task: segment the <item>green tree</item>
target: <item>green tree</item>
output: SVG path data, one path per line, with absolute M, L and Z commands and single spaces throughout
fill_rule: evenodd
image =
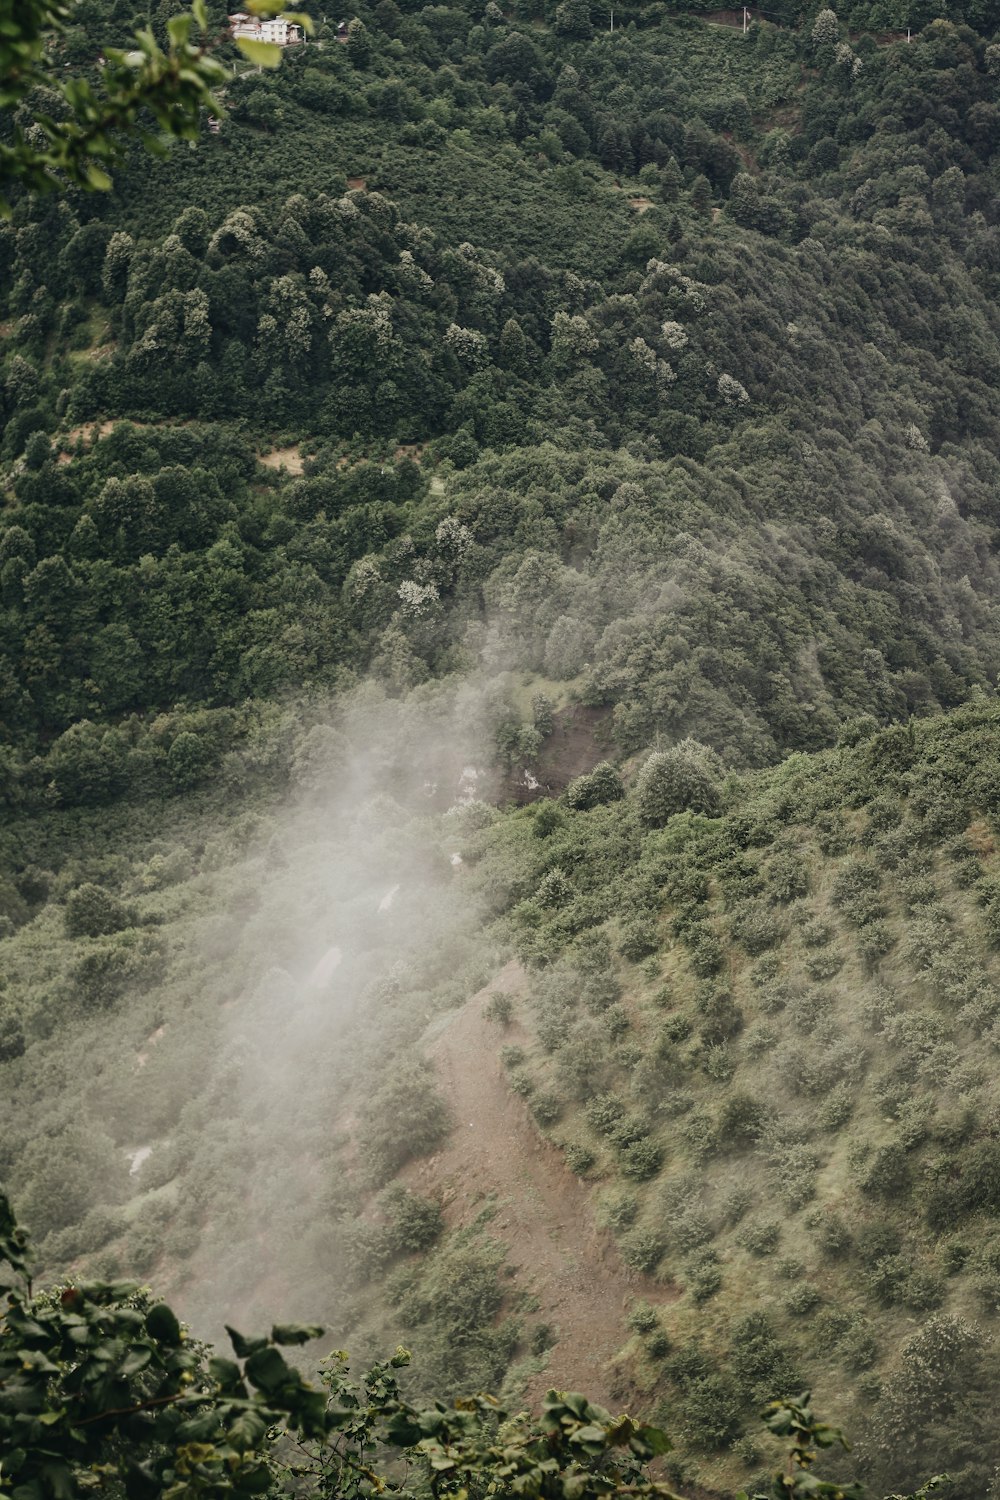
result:
M 719 781 L 721 766 L 716 755 L 707 747 L 691 739 L 686 739 L 669 750 L 652 754 L 640 769 L 633 786 L 633 795 L 640 818 L 650 826 L 661 826 L 674 814 L 687 810 L 713 815 L 719 810 Z

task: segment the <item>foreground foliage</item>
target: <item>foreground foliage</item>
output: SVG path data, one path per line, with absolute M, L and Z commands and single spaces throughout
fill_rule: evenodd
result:
M 352 1382 L 343 1351 L 330 1356 L 317 1387 L 287 1362 L 281 1350 L 320 1337 L 322 1329 L 298 1325 L 274 1326 L 269 1337 L 249 1338 L 228 1329 L 236 1360 L 222 1358 L 191 1339 L 169 1307 L 132 1284 L 74 1285 L 34 1296 L 27 1278 L 29 1251 L 7 1198 L 0 1193 L 0 1262 L 17 1276 L 0 1319 L 0 1492 L 18 1500 L 67 1500 L 122 1485 L 129 1500 L 243 1499 L 279 1490 L 338 1499 L 375 1494 L 454 1496 L 500 1492 L 542 1500 L 591 1500 L 616 1495 L 678 1500 L 671 1490 L 645 1473 L 647 1463 L 671 1448 L 665 1433 L 593 1406 L 581 1394 L 549 1392 L 537 1429 L 522 1416 L 512 1419 L 488 1396 L 418 1410 L 400 1398 L 395 1372 L 410 1359 L 405 1349 Z M 817 1450 L 842 1440 L 838 1432 L 814 1419 L 805 1396 L 800 1403 L 775 1403 L 767 1418 L 771 1431 L 792 1441 L 789 1472 L 775 1476 L 772 1496 L 863 1500 L 863 1487 L 819 1481 L 811 1471 Z M 391 1449 L 405 1450 L 407 1467 L 393 1468 Z

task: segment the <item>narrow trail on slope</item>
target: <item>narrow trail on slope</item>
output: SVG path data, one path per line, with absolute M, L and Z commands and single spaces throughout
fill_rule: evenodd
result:
M 535 1405 L 548 1387 L 583 1390 L 592 1399 L 613 1408 L 634 1391 L 626 1366 L 613 1361 L 628 1336 L 624 1324 L 628 1307 L 638 1296 L 655 1305 L 674 1299 L 673 1290 L 625 1268 L 610 1235 L 596 1225 L 591 1204 L 592 1188 L 571 1174 L 560 1151 L 540 1136 L 523 1101 L 509 1091 L 499 1058 L 500 1033 L 483 1013 L 490 996 L 499 992 L 515 998 L 525 992 L 528 977 L 514 961 L 455 1013 L 426 1049 L 457 1123 L 448 1142 L 436 1156 L 403 1174 L 413 1188 L 440 1195 L 448 1224 L 455 1227 L 471 1224 L 492 1197 L 498 1211 L 488 1228 L 508 1246 L 508 1263 L 515 1268 L 517 1285 L 538 1298 L 537 1322 L 550 1324 L 557 1340 L 548 1353 L 547 1367 L 528 1386 L 524 1397 Z M 504 1041 L 525 1042 L 528 1034 L 515 1022 L 502 1033 Z

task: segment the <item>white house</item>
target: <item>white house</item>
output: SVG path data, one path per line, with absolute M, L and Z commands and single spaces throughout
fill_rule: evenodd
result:
M 265 42 L 269 42 L 283 47 L 300 43 L 303 39 L 301 27 L 280 17 L 263 19 L 238 11 L 228 16 L 232 38 L 244 37 Z

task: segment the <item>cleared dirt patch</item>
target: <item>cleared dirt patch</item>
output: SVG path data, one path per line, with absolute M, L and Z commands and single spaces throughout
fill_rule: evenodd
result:
M 90 448 L 98 441 L 110 434 L 119 419 L 82 424 L 57 437 L 59 449 L 57 464 L 64 465 L 70 463 L 74 454 L 69 450 L 75 450 L 78 442 L 83 441 L 85 448 Z
M 358 190 L 367 191 L 367 181 L 365 177 L 361 176 L 353 176 L 346 179 L 348 190 Z
M 646 197 L 630 197 L 628 200 L 630 207 L 640 215 L 648 211 L 653 205 L 653 200 Z
M 504 782 L 501 797 L 522 804 L 558 794 L 576 777 L 589 771 L 611 755 L 610 738 L 611 718 L 609 709 L 574 704 L 554 714 L 554 729 L 546 740 L 536 761 L 528 768 L 517 767 Z
M 516 1284 L 538 1297 L 537 1323 L 549 1323 L 556 1337 L 545 1370 L 530 1382 L 525 1398 L 535 1404 L 549 1387 L 584 1390 L 591 1398 L 615 1408 L 635 1393 L 626 1366 L 615 1357 L 628 1336 L 623 1323 L 627 1308 L 637 1296 L 657 1305 L 674 1299 L 670 1289 L 630 1271 L 622 1264 L 610 1235 L 596 1227 L 591 1203 L 592 1189 L 569 1172 L 561 1152 L 538 1134 L 524 1103 L 509 1091 L 499 1058 L 500 1032 L 482 1013 L 490 995 L 501 991 L 516 1000 L 526 989 L 526 975 L 515 961 L 454 1014 L 427 1051 L 457 1123 L 446 1147 L 427 1162 L 411 1166 L 405 1177 L 421 1193 L 440 1195 L 449 1226 L 470 1225 L 492 1198 L 498 1210 L 488 1230 L 508 1246 L 508 1263 L 517 1269 Z M 516 1021 L 503 1032 L 503 1042 L 528 1040 Z
M 110 434 L 119 419 L 96 422 L 84 423 L 72 429 L 58 440 L 62 446 L 73 446 L 82 438 L 88 446 Z
M 281 449 L 274 449 L 270 452 L 259 457 L 259 462 L 264 466 L 275 470 L 284 469 L 289 473 L 298 475 L 303 473 L 304 461 L 299 445 L 292 445 Z

